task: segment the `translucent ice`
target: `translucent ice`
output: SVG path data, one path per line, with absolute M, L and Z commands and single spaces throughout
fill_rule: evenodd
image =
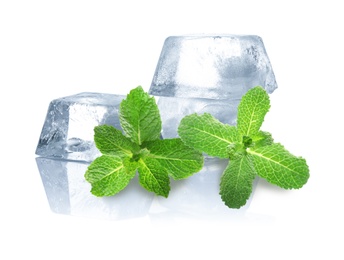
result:
M 277 87 L 274 74 L 262 40 L 259 36 L 249 35 L 224 35 L 222 36 L 173 36 L 166 39 L 155 71 L 149 93 L 159 97 L 158 104 L 163 123 L 163 138 L 169 138 L 178 137 L 177 128 L 181 119 L 188 114 L 196 113 L 201 114 L 206 112 L 211 114 L 224 123 L 231 124 L 236 124 L 237 107 L 241 98 L 249 89 L 259 85 L 266 89 L 267 93 L 272 93 Z
M 240 99 L 243 94 L 249 89 L 258 85 L 263 87 L 270 93 L 277 88 L 274 74 L 262 40 L 259 36 L 249 35 L 224 35 L 222 36 L 173 36 L 166 39 L 162 50 L 160 56 L 152 82 L 150 90 L 150 94 L 160 96 L 192 98 L 227 99 L 233 100 Z
M 37 147 L 36 154 L 45 157 L 50 157 L 64 159 L 74 160 L 91 161 L 101 154 L 94 145 L 94 127 L 101 124 L 113 125 L 121 130 L 118 116 L 118 112 L 120 103 L 125 96 L 99 93 L 81 93 L 76 95 L 66 97 L 53 100 L 50 104 Z
M 125 189 L 115 196 L 99 198 L 90 193 L 91 185 L 85 180 L 84 175 L 89 164 L 84 162 L 69 161 L 38 157 L 36 161 L 51 210 L 56 213 L 76 216 L 89 217 L 93 217 L 113 220 L 133 218 L 147 215 L 154 198 L 154 194 L 146 191 L 138 184 L 137 178 L 134 178 Z

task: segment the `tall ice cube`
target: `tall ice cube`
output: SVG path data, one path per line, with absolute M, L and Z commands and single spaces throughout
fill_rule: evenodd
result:
M 101 154 L 94 144 L 94 127 L 98 125 L 107 124 L 115 127 L 121 129 L 118 115 L 120 103 L 125 97 L 124 95 L 118 95 L 86 92 L 57 99 L 51 101 L 48 110 L 46 117 L 36 150 L 36 154 L 44 157 L 83 161 L 92 161 Z
M 163 122 L 163 138 L 177 137 L 177 128 L 181 119 L 186 115 L 193 113 L 211 113 L 225 124 L 236 124 L 237 107 L 242 96 L 250 89 L 258 85 L 263 87 L 268 93 L 272 93 L 277 87 L 275 77 L 262 40 L 259 36 L 251 35 L 223 35 L 219 36 L 199 35 L 192 35 L 188 36 L 171 36 L 165 40 L 150 88 L 149 93 L 158 97 L 158 104 Z

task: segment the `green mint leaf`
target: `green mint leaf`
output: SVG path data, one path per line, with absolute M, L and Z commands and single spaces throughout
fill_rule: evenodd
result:
M 85 179 L 90 182 L 92 186 L 91 193 L 97 196 L 110 196 L 114 195 L 119 192 L 127 186 L 129 182 L 135 175 L 136 171 L 132 169 L 129 171 L 125 166 L 122 159 L 116 156 L 103 155 L 95 159 L 90 165 L 87 170 L 85 174 Z
M 201 115 L 194 114 L 186 116 L 182 119 L 178 129 L 178 133 L 182 140 L 185 144 L 198 150 L 206 153 L 211 156 L 216 156 L 222 158 L 228 158 L 228 151 L 227 149 L 228 145 L 241 141 L 237 130 L 235 126 L 226 125 L 222 123 L 206 112 L 205 114 Z
M 130 173 L 131 172 L 136 172 L 136 170 L 137 170 L 139 166 L 138 161 L 133 160 L 133 157 L 125 157 L 127 158 L 122 158 L 122 161 L 126 171 Z
M 242 144 L 243 144 L 245 148 L 251 147 L 253 145 L 252 142 L 253 144 L 252 138 L 247 136 L 243 136 L 242 140 Z
M 170 189 L 169 182 L 169 175 L 177 179 L 185 178 L 198 171 L 202 168 L 203 162 L 203 157 L 201 153 L 190 147 L 185 145 L 180 139 L 164 140 L 160 140 L 161 125 L 161 121 L 158 109 L 154 98 L 145 93 L 141 87 L 137 87 L 131 91 L 121 103 L 119 116 L 124 135 L 120 130 L 108 125 L 97 126 L 94 130 L 95 132 L 94 139 L 97 147 L 103 155 L 95 160 L 90 166 L 85 176 L 86 180 L 92 184 L 92 193 L 98 196 L 109 196 L 115 194 L 125 187 L 137 169 L 139 173 L 139 181 L 142 186 L 148 190 L 154 192 L 158 195 L 167 197 Z
M 253 145 L 253 146 L 258 147 L 265 146 L 273 144 L 273 140 L 274 141 L 271 134 L 267 132 L 261 131 L 260 130 L 257 134 L 252 137 Z
M 303 158 L 297 157 L 289 153 L 281 144 L 276 143 L 268 146 L 250 148 L 246 151 L 252 155 L 253 160 L 256 171 L 259 176 L 266 179 L 266 180 L 283 188 L 287 189 L 296 188 L 294 189 L 300 188 L 306 183 L 309 177 L 309 169 L 306 162 Z
M 240 156 L 230 161 L 221 178 L 220 187 L 220 194 L 222 199 L 227 206 L 231 208 L 239 208 L 244 205 L 251 195 L 252 191 L 253 180 L 255 179 L 256 175 L 251 156 L 249 155 L 243 155 L 245 156 Z
M 157 140 L 146 144 L 146 148 L 150 151 L 149 157 L 153 158 L 158 161 L 160 165 L 168 171 L 169 175 L 176 179 L 184 179 L 201 170 L 203 163 L 203 158 L 202 154 L 194 149 L 189 147 L 184 144 L 180 138 L 171 139 Z
M 121 157 L 132 156 L 133 153 L 139 151 L 140 147 L 129 139 L 123 135 L 121 131 L 109 125 L 101 125 L 94 128 L 94 139 L 96 146 L 102 154 L 111 155 L 116 155 Z
M 266 91 L 261 87 L 254 87 L 248 91 L 242 98 L 238 107 L 237 126 L 239 133 L 243 136 L 253 136 L 257 134 L 264 120 L 264 118 L 270 107 L 269 97 Z
M 142 186 L 149 191 L 153 192 L 158 195 L 163 196 L 167 198 L 170 190 L 170 184 L 169 186 L 170 181 L 169 179 L 167 170 L 160 165 L 159 162 L 151 158 L 147 157 L 138 161 L 139 169 L 138 167 L 139 177 L 139 181 Z
M 227 150 L 229 159 L 234 159 L 240 156 L 240 157 L 247 154 L 246 149 L 244 145 L 244 144 L 235 142 L 237 143 L 235 143 L 228 145 Z
M 120 107 L 120 112 L 119 114 L 121 126 L 123 130 L 127 137 L 135 143 L 139 145 L 146 141 L 152 141 L 157 139 L 160 137 L 161 127 L 161 120 L 158 108 L 155 101 L 154 97 L 150 97 L 140 86 L 130 91 L 126 98 L 127 99 L 122 100 Z

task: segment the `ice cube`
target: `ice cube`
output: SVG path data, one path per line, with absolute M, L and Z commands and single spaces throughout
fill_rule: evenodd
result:
M 124 190 L 112 197 L 105 197 L 99 198 L 90 193 L 91 185 L 85 180 L 84 175 L 88 167 L 89 163 L 83 162 L 59 160 L 41 157 L 37 157 L 36 162 L 39 170 L 46 194 L 51 210 L 56 213 L 84 217 L 90 217 L 114 220 L 122 219 L 135 218 L 147 215 L 154 198 L 154 194 L 148 192 L 141 187 L 138 182 L 137 177 L 134 178 Z
M 150 94 L 158 96 L 193 98 L 226 99 L 235 100 L 240 99 L 249 89 L 259 85 L 266 89 L 270 93 L 277 88 L 274 74 L 262 40 L 259 36 L 251 35 L 224 35 L 220 36 L 171 36 L 166 39 L 162 50 L 160 56 L 152 82 L 150 90 Z
M 115 126 L 116 128 L 121 129 L 118 114 L 120 102 L 126 97 L 123 95 L 118 95 L 98 93 L 91 93 L 87 92 L 61 98 L 51 101 L 36 150 L 37 155 L 45 157 L 86 161 L 92 161 L 101 154 L 94 145 L 94 127 L 98 125 L 106 124 Z
M 236 124 L 237 108 L 241 98 L 248 90 L 256 86 L 262 86 L 268 93 L 272 93 L 277 87 L 274 74 L 262 40 L 259 36 L 249 35 L 234 35 L 208 36 L 171 36 L 166 39 L 154 74 L 149 93 L 158 97 L 158 104 L 163 124 L 163 138 L 172 138 L 178 136 L 177 129 L 181 119 L 185 116 L 194 113 L 201 114 L 205 112 L 209 113 L 224 123 L 234 125 Z

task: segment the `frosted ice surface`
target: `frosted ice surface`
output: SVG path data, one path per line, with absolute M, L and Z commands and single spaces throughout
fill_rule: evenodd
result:
M 182 118 L 189 114 L 196 113 L 200 114 L 208 112 L 225 124 L 236 125 L 237 107 L 241 98 L 249 89 L 259 85 L 266 89 L 267 93 L 272 93 L 277 87 L 274 74 L 262 40 L 259 36 L 249 35 L 223 35 L 221 36 L 171 36 L 166 39 L 154 74 L 149 93 L 158 97 L 158 104 L 163 124 L 162 137 L 167 138 L 178 137 L 177 128 Z
M 100 154 L 94 143 L 94 127 L 103 124 L 113 125 L 117 128 L 121 129 L 118 114 L 120 102 L 126 97 L 119 95 L 96 93 L 90 93 L 87 92 L 61 98 L 51 101 L 36 150 L 36 154 L 44 157 L 48 157 L 73 160 L 92 161 Z
M 251 88 L 259 85 L 266 89 L 270 94 L 277 86 L 274 74 L 262 40 L 259 36 L 249 35 L 224 35 L 222 36 L 171 36 L 166 39 L 162 50 L 160 56 L 152 82 L 150 90 L 150 94 L 158 96 L 193 98 L 226 99 L 235 100 L 240 99 L 243 94 Z
M 154 198 L 154 194 L 146 191 L 139 185 L 137 177 L 132 180 L 126 188 L 115 196 L 99 198 L 90 193 L 91 185 L 85 180 L 84 175 L 89 164 L 85 162 L 69 161 L 38 157 L 36 161 L 39 170 L 46 194 L 51 210 L 56 213 L 77 216 L 99 218 L 113 220 L 133 218 L 147 215 Z

